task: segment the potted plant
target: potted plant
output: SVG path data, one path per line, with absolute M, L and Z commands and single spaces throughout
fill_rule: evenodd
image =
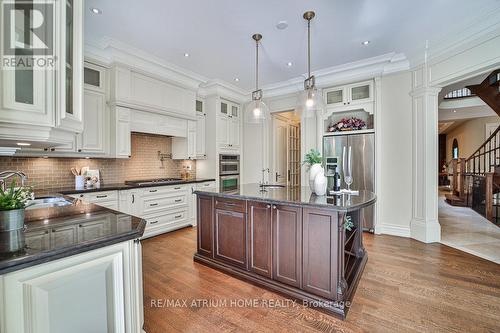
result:
M 25 209 L 28 203 L 33 197 L 33 192 L 31 187 L 27 186 L 16 187 L 15 179 L 7 190 L 0 187 L 0 232 L 16 231 L 24 228 L 24 221 Z
M 323 159 L 320 154 L 318 150 L 312 149 L 305 155 L 305 159 L 303 163 L 303 164 L 307 164 L 309 169 L 309 186 L 310 184 L 311 191 L 315 192 L 314 185 L 314 181 L 316 177 L 319 173 L 324 173 L 324 171 L 322 165 Z

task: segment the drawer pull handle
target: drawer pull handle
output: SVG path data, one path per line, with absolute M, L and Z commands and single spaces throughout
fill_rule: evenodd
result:
M 227 206 L 235 207 L 240 205 L 241 204 L 233 203 L 226 203 L 222 202 L 221 204 Z
M 109 196 L 106 195 L 97 195 L 96 198 L 105 198 Z
M 152 189 L 154 190 L 149 190 L 150 193 L 153 193 L 159 191 L 156 189 Z
M 181 202 L 183 200 L 181 199 L 176 199 L 175 202 Z
M 160 221 L 156 220 L 155 221 L 151 221 L 150 223 L 151 225 L 154 224 L 158 223 Z
M 177 215 L 173 218 L 177 219 L 182 217 L 182 215 Z
M 180 188 L 182 187 L 176 187 L 173 189 L 178 190 L 182 189 Z
M 158 206 L 158 203 L 152 203 L 151 202 L 150 207 Z

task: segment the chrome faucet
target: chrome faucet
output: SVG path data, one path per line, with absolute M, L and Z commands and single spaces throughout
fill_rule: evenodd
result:
M 15 171 L 9 170 L 1 172 L 0 173 L 0 186 L 4 192 L 6 189 L 6 180 L 14 176 L 18 176 L 21 180 L 21 186 L 25 186 L 25 184 L 28 178 L 26 174 L 20 171 Z
M 262 177 L 260 185 L 263 186 L 265 183 L 265 174 L 266 170 L 269 174 L 270 171 L 269 168 L 264 168 L 260 171 L 262 172 Z

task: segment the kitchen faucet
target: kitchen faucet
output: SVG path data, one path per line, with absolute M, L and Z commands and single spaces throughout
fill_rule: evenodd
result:
M 7 170 L 7 171 L 0 172 L 0 186 L 4 192 L 6 189 L 6 180 L 14 176 L 17 176 L 21 178 L 21 186 L 25 186 L 28 177 L 27 177 L 25 173 L 18 171 Z

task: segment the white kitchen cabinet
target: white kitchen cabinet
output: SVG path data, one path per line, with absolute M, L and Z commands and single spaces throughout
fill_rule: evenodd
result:
M 143 324 L 142 274 L 141 243 L 131 240 L 12 272 L 0 276 L 0 305 L 1 331 L 18 333 L 37 332 L 63 333 L 112 332 L 141 333 Z
M 140 189 L 133 189 L 129 190 L 119 190 L 119 206 L 118 210 L 121 212 L 138 217 L 142 216 L 142 197 Z
M 368 103 L 373 102 L 374 99 L 373 94 L 373 81 L 366 81 L 337 87 L 329 88 L 324 90 L 324 94 L 325 102 L 328 107 L 346 107 Z
M 131 114 L 130 110 L 127 108 L 116 106 L 111 109 L 111 148 L 112 146 L 111 153 L 112 157 L 119 158 L 130 158 L 131 154 L 131 123 L 130 125 Z
M 72 141 L 75 133 L 79 133 L 83 130 L 82 113 L 83 95 L 83 0 L 53 1 L 54 10 L 53 25 L 53 53 L 48 55 L 53 62 L 54 67 L 32 68 L 16 68 L 0 71 L 0 79 L 2 90 L 0 97 L 0 138 L 5 146 L 16 146 L 16 142 L 30 142 L 32 146 L 41 148 L 49 146 L 53 147 L 66 144 Z M 16 35 L 18 52 L 29 56 L 33 56 L 33 51 L 25 46 L 25 41 L 21 40 L 26 34 L 20 33 Z M 25 15 L 23 24 L 16 23 L 16 27 L 29 27 L 34 25 L 26 21 L 31 19 L 33 15 Z M 4 39 L 12 35 L 0 33 L 0 45 L 10 45 L 9 41 Z
M 188 120 L 186 137 L 172 137 L 172 159 L 181 159 L 185 160 L 188 159 L 192 160 L 196 159 L 197 141 L 197 122 L 195 121 Z
M 119 196 L 118 191 L 99 191 L 95 192 L 85 193 L 73 194 L 69 196 L 87 202 L 92 203 L 104 207 L 115 210 L 119 211 Z
M 240 108 L 237 104 L 223 100 L 220 103 L 220 108 L 219 113 L 217 119 L 217 141 L 219 148 L 223 151 L 232 151 L 240 149 Z
M 79 152 L 95 154 L 106 154 L 109 150 L 109 116 L 106 110 L 106 99 L 104 93 L 92 90 L 86 89 L 84 93 L 84 129 L 80 137 L 78 151 Z
M 84 71 L 84 88 L 86 89 L 104 93 L 106 92 L 106 69 L 103 67 L 89 62 L 85 62 Z
M 196 159 L 202 159 L 206 158 L 206 114 L 204 111 L 204 101 L 199 99 L 196 102 Z

